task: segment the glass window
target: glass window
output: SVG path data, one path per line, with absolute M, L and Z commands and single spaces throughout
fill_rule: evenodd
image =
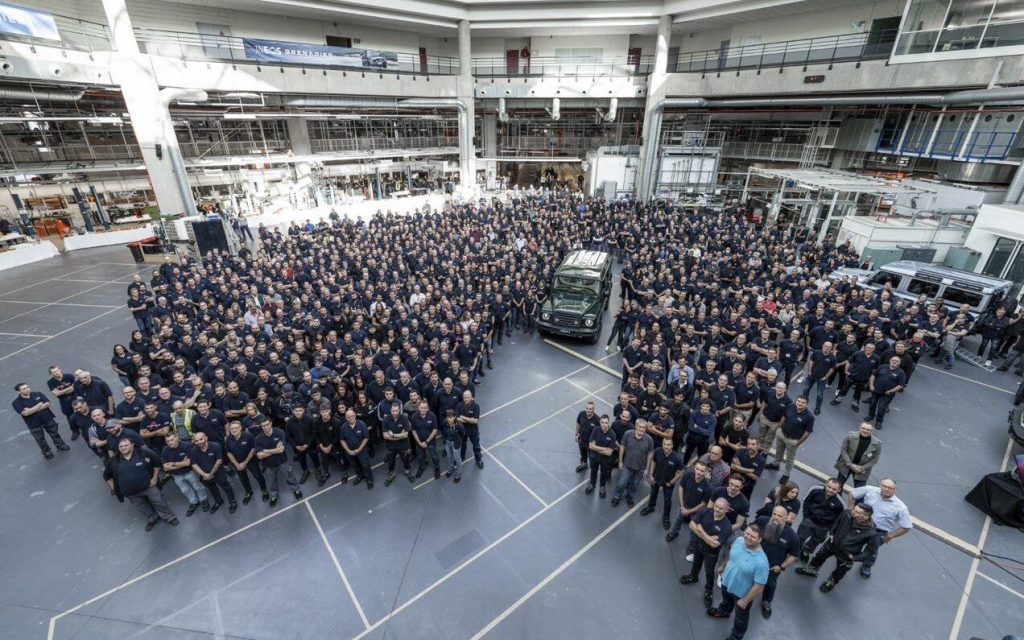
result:
M 910 280 L 910 282 L 907 288 L 907 292 L 916 295 L 924 294 L 929 298 L 935 297 L 939 289 L 939 284 L 926 281 L 914 278 Z
M 985 275 L 996 277 L 1002 277 L 1002 273 L 1017 243 L 1007 238 L 999 238 L 995 244 L 988 260 L 982 272 Z
M 967 304 L 973 307 L 977 307 L 982 302 L 982 295 L 977 293 L 951 287 L 947 287 L 944 292 L 943 296 L 946 301 L 958 305 L 963 304 Z
M 943 22 L 949 5 L 949 0 L 913 0 L 903 27 L 905 31 L 923 31 L 940 29 L 944 26 Z
M 988 20 L 994 4 L 994 0 L 952 0 L 947 16 L 945 26 L 949 28 L 970 27 L 984 25 Z
M 1008 293 L 1009 297 L 1015 298 L 1018 294 L 1024 281 L 1024 251 L 1018 251 L 1018 254 L 1014 258 L 1006 272 L 1004 278 L 1013 282 L 1014 284 Z
M 891 283 L 893 289 L 897 289 L 900 285 L 902 277 L 900 275 L 884 271 L 880 271 L 870 279 L 870 283 L 874 285 L 881 286 Z

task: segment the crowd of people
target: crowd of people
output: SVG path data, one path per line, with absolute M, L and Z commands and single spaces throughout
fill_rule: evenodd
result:
M 178 522 L 161 489 L 168 476 L 188 501 L 186 515 L 227 506 L 235 512 L 237 481 L 247 504 L 258 487 L 263 500 L 275 505 L 282 483 L 298 497 L 310 476 L 322 487 L 334 469 L 373 488 L 372 460 L 380 448 L 391 484 L 399 463 L 410 482 L 430 469 L 459 481 L 467 450 L 481 469 L 480 410 L 474 394 L 502 341 L 515 330 L 528 331 L 555 269 L 569 251 L 582 246 L 610 251 L 621 260 L 621 299 L 606 347 L 622 351 L 622 386 L 607 416 L 589 404 L 577 417 L 578 472 L 590 472 L 586 492 L 604 497 L 616 469 L 611 505 L 633 504 L 642 479 L 652 487 L 642 515 L 658 510 L 670 543 L 687 526 L 692 567 L 682 583 L 704 582 L 708 614 L 719 618 L 736 613 L 732 638 L 742 638 L 755 597 L 768 618 L 778 576 L 799 561 L 801 574 L 813 575 L 833 556 L 836 567 L 821 589 L 830 591 L 857 561 L 867 579 L 880 546 L 912 527 L 892 480 L 866 486 L 883 447 L 876 435 L 923 357 L 952 363 L 950 346 L 970 333 L 980 334 L 984 353 L 1024 354 L 1021 313 L 1004 307 L 981 319 L 926 297 L 910 302 L 829 274 L 841 266 L 857 266 L 857 254 L 849 244 L 813 243 L 800 230 L 751 222 L 741 208 L 697 212 L 666 202 L 594 201 L 572 191 L 528 191 L 408 216 L 379 215 L 366 222 L 332 219 L 281 230 L 261 228 L 258 241 L 234 256 L 214 252 L 200 259 L 164 263 L 146 283 L 139 276 L 127 286 L 128 306 L 139 327 L 110 359 L 123 399 L 116 401 L 111 386 L 83 369 L 70 374 L 52 366 L 48 384 L 71 428 L 105 463 L 105 476 L 114 494 L 139 506 L 150 529 L 160 520 Z M 854 415 L 867 403 L 866 419 L 847 435 L 836 458 L 836 476 L 801 498 L 791 473 L 828 395 L 833 406 L 850 397 Z M 20 384 L 15 404 L 46 457 L 53 456 L 45 437 L 64 450 L 47 397 Z M 752 491 L 766 469 L 781 471 L 764 505 L 753 510 Z M 722 602 L 710 606 L 716 574 L 721 580 Z M 842 498 L 847 479 L 856 487 Z

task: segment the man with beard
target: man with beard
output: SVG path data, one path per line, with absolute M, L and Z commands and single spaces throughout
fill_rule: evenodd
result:
M 827 537 L 828 533 L 845 509 L 843 502 L 839 495 L 843 486 L 834 478 L 829 478 L 823 486 L 814 487 L 806 496 L 802 505 L 803 518 L 797 530 L 801 548 L 801 560 L 805 562 L 816 549 Z
M 782 573 L 799 559 L 799 538 L 788 522 L 789 511 L 784 506 L 778 505 L 772 509 L 770 516 L 761 516 L 756 519 L 755 524 L 763 530 L 762 548 L 767 556 L 770 568 L 767 582 L 762 593 L 761 608 L 762 614 L 765 619 L 770 618 L 772 614 L 772 604 L 778 580 Z
M 796 572 L 801 575 L 816 577 L 822 565 L 831 557 L 835 557 L 836 565 L 828 579 L 820 585 L 819 590 L 824 593 L 831 591 L 856 562 L 862 562 L 877 552 L 878 540 L 872 520 L 873 510 L 868 504 L 858 503 L 852 510 L 844 512 L 832 527 L 829 539 L 815 555 L 807 566 L 797 568 Z

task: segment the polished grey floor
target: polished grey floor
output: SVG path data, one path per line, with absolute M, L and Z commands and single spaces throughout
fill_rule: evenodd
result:
M 704 639 L 727 636 L 727 625 L 704 616 L 699 588 L 679 586 L 677 578 L 686 568 L 684 538 L 667 545 L 659 522 L 583 494 L 572 435 L 573 417 L 588 399 L 597 398 L 600 410 L 615 398 L 616 378 L 533 337 L 517 334 L 502 345 L 480 391 L 487 468 L 467 470 L 463 483 L 400 480 L 390 487 L 305 486 L 306 500 L 283 499 L 275 510 L 257 501 L 230 514 L 197 514 L 174 529 L 162 524 L 148 534 L 131 508 L 116 502 L 103 486 L 96 458 L 78 441 L 73 451 L 44 462 L 7 402 L 0 403 L 0 484 L 0 637 L 7 638 L 449 638 L 663 637 Z M 870 582 L 853 573 L 831 594 L 820 594 L 811 580 L 787 573 L 781 581 L 773 619 L 765 621 L 755 613 L 747 638 L 949 638 L 959 617 L 959 638 L 995 639 L 1024 629 L 1024 571 L 1013 575 L 984 559 L 973 573 L 971 557 L 917 531 L 885 548 Z M 958 364 L 952 374 L 926 367 L 918 372 L 888 419 L 878 474 L 896 478 L 903 498 L 917 517 L 972 544 L 978 544 L 985 518 L 962 500 L 979 477 L 998 468 L 1007 449 L 1005 418 L 1017 380 L 1009 374 L 989 374 Z M 0 376 L 4 390 L 23 380 L 44 390 L 48 364 L 87 368 L 110 381 L 110 345 L 126 340 L 134 324 L 123 306 L 126 282 L 138 269 L 124 248 L 91 250 L 0 273 Z M 826 407 L 799 458 L 816 469 L 830 471 L 841 437 L 858 422 L 847 407 Z M 1024 560 L 1024 534 L 991 525 L 984 547 L 993 554 Z M 568 341 L 566 346 L 618 369 L 618 355 Z M 754 495 L 758 504 L 776 475 L 768 472 Z M 957 613 L 970 575 L 973 583 L 961 617 Z M 809 476 L 795 475 L 805 492 L 815 483 Z M 166 488 L 174 507 L 184 503 L 173 487 Z

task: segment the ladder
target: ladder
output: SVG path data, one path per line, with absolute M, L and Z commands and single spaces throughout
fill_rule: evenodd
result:
M 993 364 L 986 365 L 986 360 L 961 346 L 956 348 L 955 355 L 956 357 L 973 366 L 989 372 L 994 372 L 997 367 Z

